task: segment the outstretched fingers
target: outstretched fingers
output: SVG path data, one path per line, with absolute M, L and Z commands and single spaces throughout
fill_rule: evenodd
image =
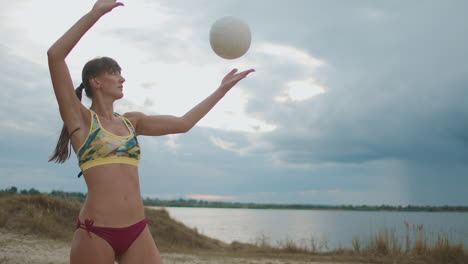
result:
M 229 72 L 226 77 L 230 77 L 234 75 L 234 74 L 239 70 L 235 68 Z
M 124 6 L 124 3 L 122 2 L 116 2 L 116 0 L 112 0 L 116 3 L 114 3 L 112 9 L 117 7 L 120 6 Z
M 124 6 L 123 2 L 118 2 L 115 0 L 97 0 L 93 8 L 93 9 L 98 10 L 101 14 L 105 14 L 111 11 L 115 8 L 119 6 Z
M 236 77 L 240 78 L 239 79 L 239 80 L 244 78 L 248 75 L 253 72 L 255 72 L 255 70 L 254 69 L 251 69 L 238 73 Z
M 239 74 L 244 75 L 246 76 L 251 73 L 256 71 L 254 70 L 256 69 L 251 69 L 244 71 Z
M 223 79 L 221 85 L 222 88 L 229 90 L 241 80 L 245 78 L 249 74 L 255 71 L 254 69 L 250 69 L 236 74 L 237 70 L 238 69 L 234 69 L 226 75 Z

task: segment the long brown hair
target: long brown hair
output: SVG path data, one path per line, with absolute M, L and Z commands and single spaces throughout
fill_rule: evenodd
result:
M 92 99 L 93 96 L 91 86 L 89 80 L 105 72 L 111 72 L 115 70 L 120 71 L 121 68 L 116 61 L 111 58 L 107 57 L 99 57 L 87 62 L 83 68 L 82 73 L 82 82 L 80 86 L 75 89 L 75 93 L 81 102 L 83 89 L 85 93 L 88 98 Z M 73 133 L 81 128 L 77 128 L 69 134 L 65 124 L 64 124 L 56 146 L 54 152 L 48 161 L 53 161 L 57 163 L 64 163 L 70 157 L 71 153 L 70 149 L 71 147 L 71 142 L 70 138 Z

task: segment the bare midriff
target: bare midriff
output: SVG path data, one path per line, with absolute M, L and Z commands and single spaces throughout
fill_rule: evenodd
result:
M 138 171 L 138 167 L 132 165 L 122 164 L 107 164 L 90 168 L 85 171 L 84 175 L 88 189 L 88 193 L 82 209 L 79 216 L 80 221 L 87 219 L 93 220 L 95 226 L 116 227 L 124 227 L 132 225 L 145 218 L 143 202 L 141 198 Z

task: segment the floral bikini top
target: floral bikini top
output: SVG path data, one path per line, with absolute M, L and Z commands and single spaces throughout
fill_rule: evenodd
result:
M 130 134 L 126 136 L 118 136 L 104 129 L 104 128 L 100 122 L 98 116 L 94 111 L 90 110 L 91 114 L 91 123 L 89 132 L 86 140 L 78 150 L 77 156 L 82 172 L 77 176 L 80 177 L 84 171 L 92 167 L 107 164 L 113 164 L 120 163 L 138 166 L 140 158 L 140 149 L 134 127 L 128 119 L 116 113 L 113 114 L 122 120 L 129 130 Z

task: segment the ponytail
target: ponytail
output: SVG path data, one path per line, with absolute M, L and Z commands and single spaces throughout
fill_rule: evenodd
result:
M 85 85 L 82 83 L 75 89 L 75 93 L 81 102 L 83 90 L 85 89 Z
M 71 154 L 70 150 L 71 146 L 71 142 L 70 139 L 72 134 L 78 130 L 79 130 L 79 128 L 75 129 L 69 136 L 69 134 L 65 125 L 66 124 L 64 124 L 57 144 L 55 148 L 55 150 L 53 154 L 48 161 L 53 161 L 57 163 L 63 163 L 69 158 Z M 83 90 L 85 87 L 83 83 L 81 83 L 80 86 L 75 89 L 75 93 L 76 95 L 79 99 L 81 102 Z

